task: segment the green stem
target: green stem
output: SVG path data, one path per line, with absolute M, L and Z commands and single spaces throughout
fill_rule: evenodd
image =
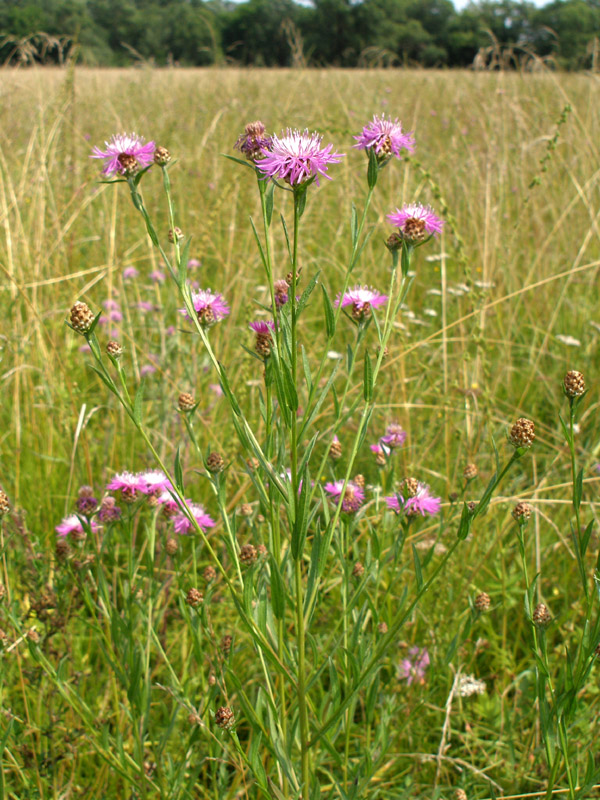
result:
M 296 617 L 298 660 L 298 675 L 297 682 L 300 725 L 302 792 L 302 800 L 309 800 L 310 796 L 309 738 L 308 713 L 306 698 L 306 673 L 305 650 L 305 636 L 303 602 L 303 588 L 301 558 L 294 560 L 296 605 Z

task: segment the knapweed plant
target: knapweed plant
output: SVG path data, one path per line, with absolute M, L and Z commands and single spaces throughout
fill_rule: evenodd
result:
M 237 440 L 235 456 L 223 454 L 219 432 L 194 425 L 198 402 L 188 387 L 182 387 L 177 406 L 189 438 L 170 464 L 160 458 L 155 433 L 145 416 L 144 381 L 134 387 L 125 349 L 118 340 L 100 340 L 99 314 L 77 301 L 67 323 L 88 342 L 97 376 L 120 403 L 148 449 L 147 471 L 117 473 L 97 498 L 88 486 L 80 492 L 76 511 L 57 528 L 61 558 L 68 560 L 87 538 L 87 563 L 79 553 L 76 568 L 88 570 L 80 585 L 81 598 L 102 647 L 102 669 L 136 746 L 124 748 L 124 733 L 97 719 L 31 641 L 32 650 L 67 702 L 76 709 L 99 754 L 140 797 L 183 798 L 241 796 L 297 800 L 403 796 L 377 787 L 388 755 L 391 726 L 403 726 L 393 682 L 421 683 L 428 669 L 444 670 L 452 653 L 434 665 L 426 647 L 412 646 L 400 660 L 397 652 L 402 628 L 413 621 L 419 603 L 469 536 L 474 521 L 486 514 L 497 485 L 534 442 L 533 422 L 520 418 L 496 453 L 490 482 L 481 497 L 443 503 L 424 473 L 400 474 L 397 453 L 407 438 L 400 419 L 381 419 L 377 402 L 391 334 L 409 294 L 415 270 L 422 269 L 421 249 L 442 232 L 444 222 L 429 205 L 391 203 L 387 231 L 369 220 L 371 202 L 383 169 L 402 169 L 402 156 L 415 148 L 414 138 L 397 120 L 375 117 L 355 138 L 354 149 L 344 154 L 318 134 L 290 129 L 271 136 L 260 121 L 247 125 L 228 158 L 257 186 L 262 218 L 250 221 L 268 292 L 240 343 L 262 384 L 258 409 L 241 400 L 234 373 L 223 362 L 211 336 L 216 326 L 228 326 L 233 337 L 241 334 L 220 286 L 191 285 L 188 270 L 191 241 L 179 228 L 169 173 L 178 166 L 166 148 L 132 135 L 118 135 L 94 151 L 115 191 L 128 191 L 180 299 L 179 325 L 195 336 L 197 352 L 206 355 L 229 408 Z M 304 264 L 302 222 L 305 213 L 318 214 L 319 199 L 343 158 L 364 159 L 365 193 L 359 204 L 350 203 L 346 268 L 339 285 L 332 286 L 323 271 Z M 173 659 L 167 628 L 167 595 L 180 611 L 168 626 L 187 626 L 193 649 L 182 661 Z M 370 287 L 364 247 L 371 236 L 380 241 L 379 258 L 389 264 L 387 286 Z M 243 474 L 249 501 L 236 508 L 228 473 Z M 366 458 L 375 459 L 379 478 L 369 483 L 357 471 Z M 163 202 L 168 221 L 168 237 L 147 209 Z M 306 338 L 304 321 L 307 315 L 320 318 L 320 337 Z M 420 554 L 414 536 L 427 527 L 432 535 L 431 546 Z M 551 741 L 547 754 L 555 776 L 559 753 Z M 283 243 L 288 263 L 276 262 L 274 242 Z M 161 178 L 164 198 L 146 202 Z M 446 546 L 440 554 L 435 545 L 443 536 Z M 582 676 L 587 660 L 573 667 Z

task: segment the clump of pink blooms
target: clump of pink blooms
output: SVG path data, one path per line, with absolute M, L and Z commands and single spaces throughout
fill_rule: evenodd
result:
M 198 318 L 201 324 L 205 326 L 209 326 L 218 322 L 225 318 L 230 312 L 229 307 L 221 294 L 217 293 L 213 293 L 210 289 L 201 289 L 191 293 L 192 302 Z M 186 308 L 180 309 L 180 313 L 186 317 L 190 318 Z
M 321 148 L 322 136 L 316 133 L 310 134 L 307 129 L 303 132 L 296 130 L 289 129 L 279 137 L 273 134 L 269 148 L 263 147 L 261 151 L 263 158 L 255 165 L 265 176 L 286 181 L 292 186 L 296 186 L 313 179 L 319 184 L 319 175 L 331 179 L 327 172 L 329 164 L 339 163 L 344 154 L 332 152 L 333 144 Z
M 349 480 L 344 491 L 344 480 L 338 480 L 338 481 L 326 483 L 324 489 L 337 504 L 343 492 L 342 510 L 346 513 L 356 513 L 363 504 L 365 497 L 363 488 Z
M 380 445 L 384 445 L 388 448 L 393 450 L 402 446 L 407 438 L 407 434 L 399 423 L 392 423 L 387 427 L 385 435 L 380 438 Z
M 83 527 L 80 519 L 75 513 L 63 519 L 60 524 L 55 527 L 56 533 L 60 536 L 76 535 L 85 536 L 86 533 Z M 92 519 L 87 521 L 93 533 L 97 531 L 98 527 L 95 521 Z
M 422 685 L 425 684 L 425 673 L 430 663 L 430 659 L 427 648 L 421 648 L 414 646 L 408 650 L 408 657 L 402 660 L 399 666 L 398 673 L 399 679 L 405 680 L 409 686 L 414 682 Z
M 398 514 L 403 511 L 407 516 L 426 515 L 433 515 L 439 512 L 441 507 L 441 499 L 432 495 L 427 484 L 418 481 L 416 494 L 413 496 L 405 498 L 400 494 L 385 498 L 387 504 L 389 508 Z
M 360 134 L 353 137 L 358 141 L 354 148 L 365 150 L 373 149 L 378 157 L 383 158 L 394 156 L 399 159 L 401 158 L 401 149 L 413 153 L 415 148 L 414 134 L 403 131 L 401 123 L 398 119 L 386 119 L 385 115 L 380 116 L 374 115 L 373 120 L 367 123 Z
M 343 297 L 338 296 L 335 302 L 336 307 L 340 305 L 344 308 L 351 306 L 351 314 L 354 319 L 361 320 L 370 315 L 372 308 L 377 308 L 385 304 L 388 300 L 388 296 L 380 293 L 375 290 L 365 286 L 356 285 L 355 287 L 345 292 Z
M 419 203 L 406 204 L 394 213 L 387 215 L 388 220 L 399 229 L 400 234 L 407 238 L 415 238 L 415 232 L 420 231 L 428 235 L 436 235 L 442 232 L 444 221 L 436 215 L 430 206 L 424 206 Z
M 215 522 L 206 512 L 203 506 L 187 499 L 187 504 L 193 516 L 199 527 L 203 530 L 214 526 Z M 180 512 L 173 518 L 173 527 L 176 534 L 187 534 L 194 530 L 194 527 L 188 516 Z
M 102 173 L 108 177 L 118 174 L 124 174 L 125 170 L 118 156 L 133 156 L 142 168 L 152 164 L 156 147 L 153 141 L 147 142 L 141 137 L 134 133 L 114 134 L 109 140 L 105 142 L 104 149 L 94 147 L 91 158 L 103 159 L 104 163 Z

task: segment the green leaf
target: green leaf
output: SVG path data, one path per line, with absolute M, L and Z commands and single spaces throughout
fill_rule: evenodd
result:
M 594 523 L 594 520 L 592 519 L 586 528 L 581 538 L 580 546 L 580 550 L 582 557 L 586 554 Z
M 320 271 L 317 272 L 310 281 L 306 288 L 303 292 L 297 304 L 297 315 L 299 315 L 304 309 L 318 281 Z
M 249 167 L 252 171 L 256 171 L 256 168 L 247 161 L 238 158 L 228 154 L 220 154 L 224 157 L 245 167 Z
M 424 581 L 422 571 L 421 564 L 418 552 L 414 544 L 412 545 L 413 557 L 418 592 L 422 589 Z
M 471 525 L 472 519 L 472 515 L 468 508 L 466 501 L 463 505 L 463 508 L 459 525 L 457 536 L 458 540 L 465 540 L 469 533 Z
M 145 386 L 145 378 L 143 378 L 140 383 L 137 390 L 134 401 L 133 413 L 134 421 L 140 426 L 142 419 L 143 395 Z
M 322 291 L 326 325 L 327 336 L 329 340 L 335 335 L 335 316 L 332 304 L 330 299 L 324 286 L 321 284 Z
M 374 188 L 377 182 L 379 169 L 377 160 L 377 156 L 375 152 L 374 148 L 369 148 L 368 153 L 369 160 L 368 165 L 367 179 L 369 188 L 372 189 Z
M 270 557 L 271 592 L 271 599 L 274 616 L 278 619 L 283 619 L 285 612 L 285 591 L 282 576 L 273 556 Z
M 370 403 L 373 398 L 373 374 L 370 356 L 367 351 L 365 350 L 364 359 L 363 393 L 365 402 Z
M 573 500 L 575 508 L 578 510 L 580 506 L 583 494 L 583 467 L 577 475 L 576 479 L 574 483 L 573 492 L 574 493 Z
M 307 466 L 298 476 L 302 482 L 302 486 L 298 498 L 297 513 L 294 520 L 291 536 L 291 549 L 293 558 L 297 560 L 302 556 L 307 533 L 307 519 L 309 503 L 308 502 L 311 491 L 309 471 Z
M 184 495 L 184 490 L 183 475 L 180 456 L 180 446 L 178 446 L 175 457 L 174 466 L 174 474 L 176 487 L 181 494 Z
M 405 241 L 402 242 L 401 261 L 401 269 L 402 275 L 406 278 L 410 269 L 410 265 L 412 253 L 414 248 Z
M 223 391 L 226 396 L 233 411 L 236 416 L 241 416 L 241 410 L 231 390 L 225 368 L 220 361 L 219 363 L 219 369 L 220 384 Z
M 180 256 L 178 266 L 178 275 L 180 286 L 183 286 L 187 281 L 187 264 L 189 259 L 189 255 L 191 243 L 191 237 L 188 238 L 180 252 Z
M 265 214 L 267 223 L 267 227 L 270 227 L 272 218 L 274 203 L 274 193 L 275 185 L 273 182 L 269 182 L 266 189 L 264 193 L 265 210 Z
M 351 238 L 353 247 L 355 246 L 357 241 L 358 235 L 358 228 L 357 211 L 354 203 L 352 203 L 351 212 Z

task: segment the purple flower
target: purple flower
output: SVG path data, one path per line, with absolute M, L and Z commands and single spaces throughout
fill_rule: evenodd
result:
M 123 280 L 131 280 L 137 278 L 140 272 L 134 267 L 130 266 L 123 269 Z
M 217 398 L 223 396 L 223 390 L 220 384 L 209 384 L 209 388 Z
M 425 516 L 426 514 L 433 515 L 439 512 L 441 507 L 441 499 L 432 495 L 429 490 L 428 485 L 418 481 L 416 494 L 406 499 L 400 494 L 385 498 L 388 508 L 394 511 L 398 514 L 402 511 L 408 516 L 414 516 L 418 514 Z
M 202 505 L 185 500 L 194 518 L 202 530 L 215 526 L 214 521 L 205 511 Z M 174 530 L 176 534 L 186 534 L 193 530 L 193 526 L 187 516 L 180 512 L 173 520 Z
M 427 648 L 421 648 L 414 646 L 408 652 L 408 658 L 403 659 L 399 667 L 398 674 L 399 679 L 405 679 L 410 686 L 414 681 L 420 684 L 425 684 L 425 672 L 430 663 L 430 660 Z
M 118 323 L 122 322 L 123 318 L 122 313 L 118 310 L 112 310 L 109 314 L 109 318 L 111 322 Z
M 436 216 L 433 210 L 430 206 L 424 206 L 419 203 L 414 203 L 410 204 L 406 204 L 400 209 L 396 209 L 396 213 L 387 215 L 387 217 L 394 226 L 398 227 L 400 233 L 402 237 L 408 240 L 417 242 L 422 241 L 429 235 L 436 235 L 441 233 L 444 224 L 443 220 Z
M 190 258 L 187 263 L 187 267 L 188 269 L 192 269 L 197 268 L 201 266 L 201 261 L 195 258 Z
M 61 523 L 55 527 L 56 533 L 60 536 L 66 536 L 74 533 L 84 537 L 85 531 L 78 516 L 74 514 L 63 519 Z M 98 526 L 93 519 L 89 523 L 93 532 L 98 531 Z
M 245 155 L 248 160 L 255 161 L 262 157 L 263 150 L 270 150 L 272 141 L 272 137 L 265 134 L 265 126 L 260 120 L 246 125 L 244 133 L 239 136 L 233 147 Z
M 141 473 L 137 476 L 140 480 L 140 491 L 144 494 L 160 494 L 172 488 L 172 484 L 163 472 L 159 470 L 149 470 Z
M 108 299 L 102 303 L 103 307 L 108 311 L 119 311 L 120 307 L 119 303 L 113 299 Z
M 329 178 L 327 170 L 329 164 L 338 163 L 345 154 L 333 153 L 331 144 L 321 149 L 322 136 L 316 133 L 311 134 L 306 130 L 302 133 L 296 130 L 287 129 L 286 133 L 279 137 L 273 135 L 270 149 L 262 148 L 263 158 L 257 164 L 257 168 L 267 177 L 271 177 L 286 181 L 293 186 L 301 184 L 314 178 L 317 184 L 319 175 Z
M 139 474 L 136 474 L 126 471 L 115 475 L 106 487 L 108 491 L 123 491 L 144 492 L 145 484 Z
M 370 450 L 376 455 L 380 455 L 386 457 L 390 455 L 391 451 L 390 447 L 381 444 L 380 442 L 376 444 L 370 444 Z
M 165 329 L 165 333 L 167 336 L 171 336 L 175 334 L 176 333 L 176 329 L 173 325 L 169 326 Z
M 407 437 L 406 433 L 398 423 L 391 423 L 386 430 L 386 434 L 380 438 L 380 444 L 386 445 L 387 447 L 392 449 L 400 447 L 403 445 Z
M 82 345 L 78 348 L 80 353 L 87 353 L 91 352 L 91 347 L 87 343 L 83 345 Z
M 289 296 L 289 287 L 285 279 L 279 279 L 274 282 L 274 290 L 275 302 L 277 309 L 279 309 L 288 302 Z
M 139 301 L 136 305 L 137 308 L 144 313 L 157 310 L 157 308 L 152 302 L 146 301 Z
M 153 282 L 157 283 L 161 283 L 164 282 L 165 278 L 165 273 L 159 270 L 153 270 L 150 274 L 150 278 Z
M 157 367 L 152 364 L 145 364 L 140 367 L 140 377 L 144 377 L 151 374 L 155 373 L 157 371 Z
M 259 335 L 269 336 L 275 330 L 275 326 L 272 320 L 266 321 L 255 321 L 250 323 L 249 326 L 253 331 Z
M 346 292 L 341 299 L 341 304 L 343 308 L 348 306 L 352 306 L 351 313 L 352 317 L 357 320 L 361 320 L 370 315 L 372 308 L 375 308 L 386 303 L 388 299 L 387 295 L 380 294 L 366 286 L 357 285 L 352 289 Z M 335 302 L 336 308 L 340 303 L 340 296 L 339 293 Z
M 386 119 L 384 114 L 380 117 L 374 115 L 373 119 L 363 129 L 360 135 L 354 137 L 357 141 L 355 148 L 366 150 L 373 149 L 378 157 L 385 158 L 392 155 L 400 159 L 401 155 L 400 150 L 404 149 L 410 152 L 414 152 L 415 142 L 413 134 L 404 132 L 399 120 Z
M 211 289 L 206 290 L 200 289 L 191 295 L 193 306 L 202 325 L 208 326 L 220 321 L 230 313 L 230 309 L 220 293 L 214 294 Z M 187 309 L 180 309 L 180 313 L 189 318 Z
M 100 509 L 98 515 L 99 520 L 102 522 L 112 522 L 118 520 L 121 516 L 121 508 L 116 505 L 115 497 L 110 496 L 105 496 L 101 502 Z
M 344 493 L 344 498 L 342 502 L 342 511 L 349 513 L 354 513 L 358 511 L 364 501 L 364 492 L 362 488 L 349 480 Z M 343 490 L 344 482 L 342 479 L 334 482 L 325 484 L 325 490 L 334 500 L 339 502 Z
M 179 506 L 169 491 L 163 491 L 156 499 L 159 504 L 162 505 L 166 512 L 171 516 L 175 514 L 179 511 Z
M 111 139 L 105 142 L 105 150 L 101 150 L 98 146 L 94 147 L 91 158 L 99 158 L 105 161 L 102 174 L 108 176 L 125 173 L 125 169 L 118 157 L 124 155 L 133 156 L 142 168 L 147 166 L 153 162 L 155 144 L 152 140 L 146 144 L 143 138 L 134 133 L 130 134 L 114 134 Z

